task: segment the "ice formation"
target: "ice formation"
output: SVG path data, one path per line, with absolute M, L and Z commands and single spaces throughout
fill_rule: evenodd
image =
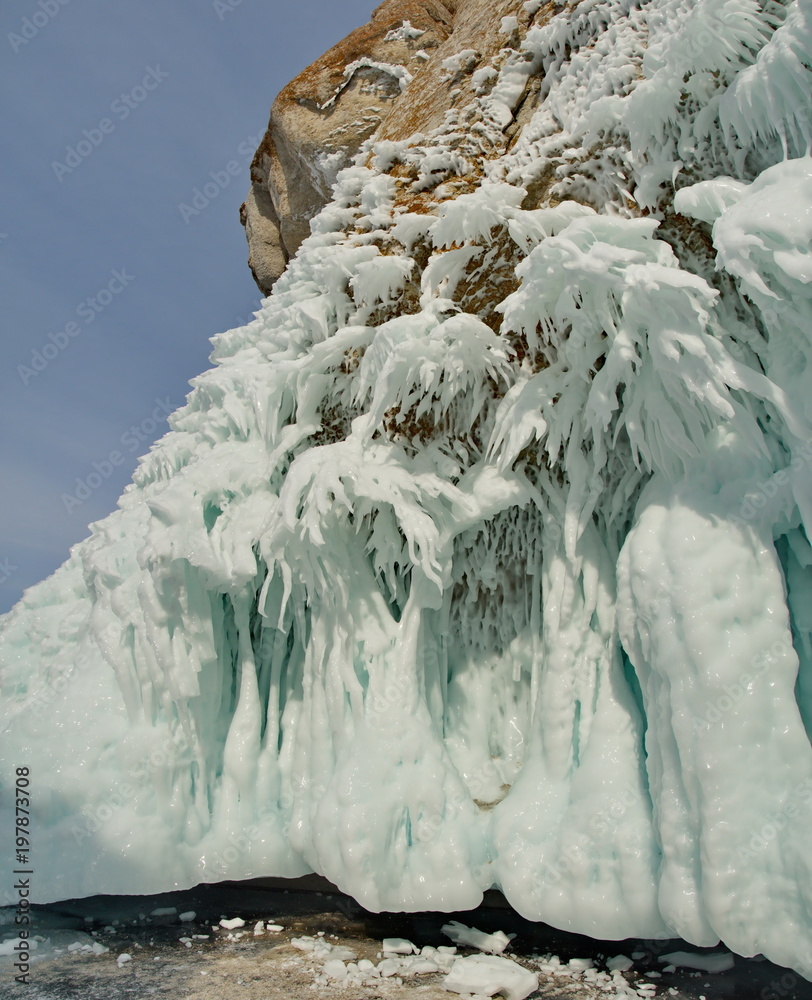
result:
M 109 517 L 1 622 L 3 785 L 14 787 L 16 766 L 30 767 L 33 899 L 43 901 L 101 892 L 145 892 L 225 878 L 320 872 L 371 909 L 470 909 L 495 884 L 523 916 L 603 938 L 673 936 L 770 958 L 812 979 L 812 547 L 812 209 L 810 0 L 587 0 L 557 7 L 532 2 L 517 7 L 494 65 L 477 71 L 475 100 L 428 135 L 366 143 L 253 323 L 216 337 L 212 370 L 202 375 Z M 505 137 L 531 82 L 538 81 L 537 106 L 516 135 Z

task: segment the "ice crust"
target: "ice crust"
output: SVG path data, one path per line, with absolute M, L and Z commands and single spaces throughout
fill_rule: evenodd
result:
M 767 957 L 812 979 L 812 747 L 812 378 L 812 158 L 809 154 L 810 0 L 761 6 L 749 0 L 584 1 L 507 42 L 471 107 L 431 134 L 399 143 L 370 141 L 337 181 L 333 199 L 253 322 L 214 339 L 213 369 L 201 376 L 118 504 L 54 575 L 30 591 L 1 623 L 3 786 L 22 765 L 31 769 L 32 902 L 104 893 L 143 893 L 225 878 L 321 872 L 370 909 L 469 910 L 496 884 L 523 916 L 604 938 L 672 936 Z M 458 304 L 472 267 L 485 258 L 483 282 L 507 259 L 514 279 L 500 299 L 501 329 Z M 501 135 L 533 74 L 542 80 L 537 108 L 507 152 Z M 428 214 L 397 206 L 394 163 L 415 168 L 413 192 L 437 198 Z M 525 210 L 525 194 L 548 177 L 543 206 Z M 449 193 L 477 164 L 482 177 L 461 197 Z

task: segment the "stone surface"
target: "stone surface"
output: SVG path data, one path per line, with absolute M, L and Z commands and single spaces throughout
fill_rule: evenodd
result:
M 267 132 L 255 155 L 251 172 L 252 187 L 240 213 L 249 245 L 249 265 L 261 291 L 266 294 L 307 235 L 311 218 L 327 203 L 336 174 L 375 132 L 381 138 L 399 140 L 441 125 L 447 111 L 467 105 L 476 91 L 472 74 L 495 57 L 509 38 L 501 29 L 502 17 L 517 13 L 513 0 L 386 0 L 373 12 L 370 22 L 351 33 L 287 85 L 273 103 Z M 526 23 L 532 16 L 519 7 L 519 15 Z M 506 128 L 506 143 L 514 130 Z
M 309 232 L 309 221 L 327 202 L 335 176 L 366 139 L 376 132 L 404 91 L 407 80 L 419 74 L 451 30 L 452 14 L 447 5 L 429 0 L 387 0 L 375 10 L 369 23 L 357 29 L 306 69 L 282 90 L 272 107 L 268 129 L 251 166 L 252 187 L 241 214 L 249 244 L 249 264 L 261 290 L 266 293 Z M 406 21 L 415 29 L 397 32 Z

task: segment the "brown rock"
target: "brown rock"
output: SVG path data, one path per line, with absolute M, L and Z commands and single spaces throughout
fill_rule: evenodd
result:
M 407 85 L 432 60 L 431 53 L 449 38 L 453 20 L 450 5 L 434 0 L 386 0 L 374 12 L 370 22 L 350 34 L 286 86 L 273 104 L 268 129 L 252 163 L 252 190 L 241 211 L 249 244 L 249 264 L 261 290 L 265 295 L 308 233 L 310 219 L 327 203 L 335 176 L 366 139 L 378 130 Z M 413 32 L 401 28 L 405 21 L 411 25 Z

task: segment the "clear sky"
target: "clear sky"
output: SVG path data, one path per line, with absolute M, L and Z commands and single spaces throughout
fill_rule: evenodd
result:
M 0 613 L 9 609 L 26 588 L 51 573 L 87 533 L 87 525 L 112 511 L 140 456 L 166 431 L 165 414 L 182 404 L 191 378 L 209 367 L 210 336 L 248 321 L 261 300 L 246 263 L 247 247 L 238 215 L 247 190 L 250 158 L 264 131 L 273 96 L 299 71 L 369 17 L 376 0 L 70 0 L 6 0 L 0 13 L 0 77 L 4 150 L 0 163 L 0 334 L 4 363 L 0 369 Z M 222 184 L 198 216 L 181 210 L 213 178 Z M 231 160 L 240 166 L 233 178 L 225 169 Z

